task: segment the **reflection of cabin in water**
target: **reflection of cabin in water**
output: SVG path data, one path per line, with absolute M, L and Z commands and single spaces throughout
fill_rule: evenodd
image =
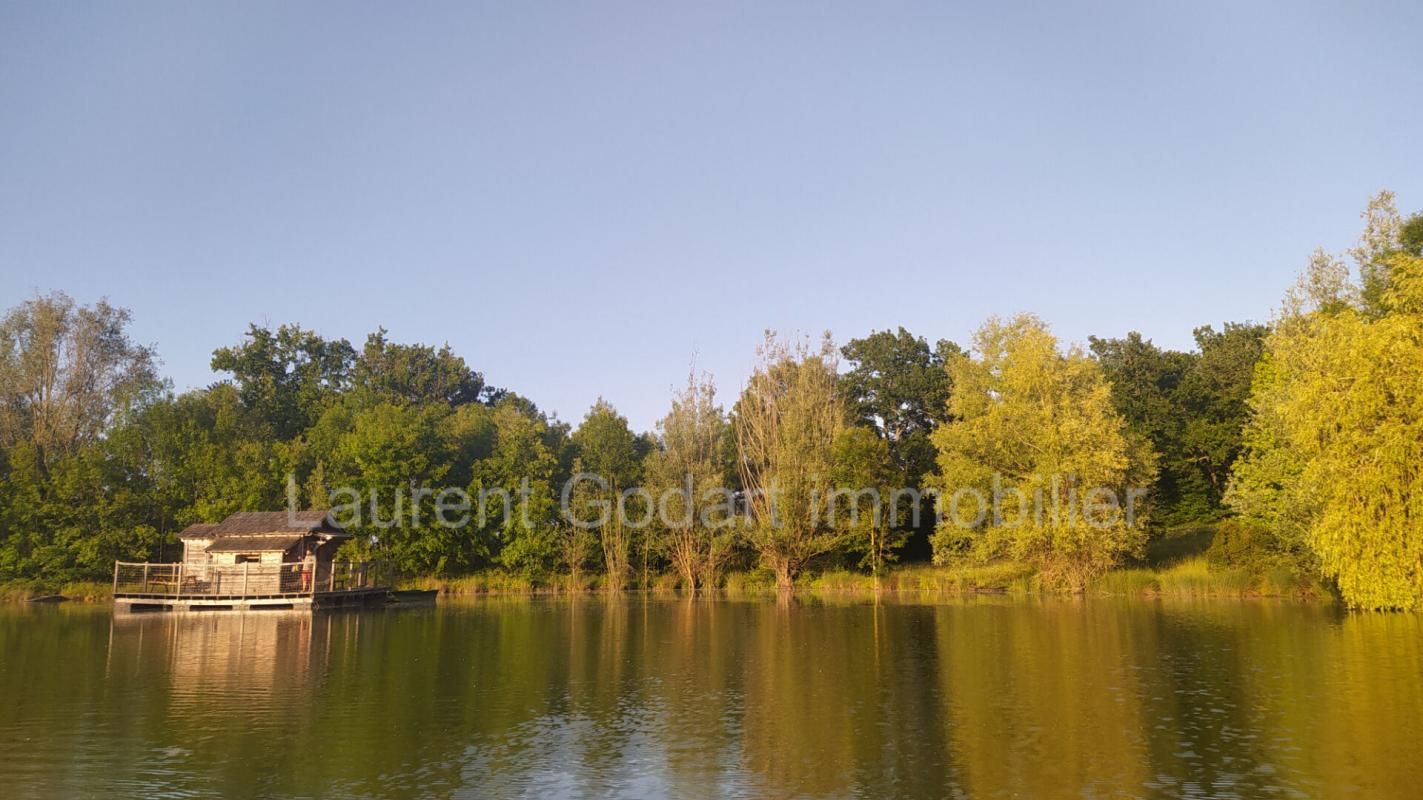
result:
M 116 604 L 129 610 L 244 608 L 268 607 L 289 608 L 337 604 L 387 592 L 389 584 L 376 564 L 334 561 L 339 545 L 352 538 L 323 511 L 285 512 L 238 512 L 215 524 L 193 524 L 178 535 L 184 546 L 183 560 L 175 564 L 115 564 L 114 591 Z

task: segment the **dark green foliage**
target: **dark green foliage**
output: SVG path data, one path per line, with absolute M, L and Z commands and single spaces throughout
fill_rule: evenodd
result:
M 565 425 L 547 420 L 528 400 L 510 393 L 500 399 L 492 410 L 493 435 L 488 453 L 473 463 L 470 493 L 483 508 L 483 514 L 476 508 L 474 521 L 479 539 L 487 545 L 491 560 L 511 571 L 530 577 L 545 576 L 558 568 L 562 549 L 555 529 L 557 524 L 552 493 L 565 474 L 559 455 L 569 450 Z M 505 496 L 516 497 L 526 486 L 531 496 L 527 514 L 516 513 L 502 500 Z
M 448 349 L 389 343 L 383 330 L 371 335 L 359 354 L 344 340 L 329 340 L 297 326 L 251 327 L 241 343 L 214 352 L 213 369 L 231 373 L 233 380 L 176 396 L 163 393 L 153 377 L 150 352 L 127 342 L 128 312 L 102 304 L 89 309 L 58 295 L 20 306 L 5 317 L 5 376 L 12 386 L 25 386 L 24 367 L 46 352 L 64 352 L 66 340 L 99 343 L 106 361 L 73 365 L 109 376 L 112 396 L 74 396 L 88 404 L 74 425 L 57 433 L 26 426 L 40 407 L 20 396 L 3 410 L 8 438 L 0 455 L 0 580 L 43 578 L 50 581 L 104 578 L 115 560 L 174 559 L 181 549 L 174 535 L 189 523 L 218 520 L 235 511 L 285 508 L 290 490 L 299 506 L 326 507 L 351 501 L 329 493 L 344 486 L 364 492 L 351 526 L 361 553 L 378 553 L 406 572 L 452 574 L 490 566 L 506 543 L 495 522 L 451 527 L 434 524 L 437 498 L 416 490 L 473 486 L 490 477 L 501 425 L 488 403 L 504 396 Z M 529 401 L 510 396 L 505 402 L 513 416 L 530 419 L 535 440 L 547 455 L 533 462 L 505 457 L 549 486 L 566 458 L 567 426 L 546 420 Z
M 574 505 L 585 507 L 578 511 L 578 519 L 597 520 L 600 515 L 587 512 L 598 507 L 616 509 L 622 491 L 637 487 L 642 479 L 644 462 L 654 443 L 647 437 L 634 434 L 623 417 L 606 401 L 599 398 L 571 438 L 579 471 L 597 476 L 599 483 L 580 483 L 581 492 L 574 496 Z M 615 512 L 607 516 L 598 530 L 608 585 L 620 589 L 632 572 L 635 557 L 640 553 L 642 565 L 646 565 L 651 549 L 644 530 L 636 530 L 624 524 L 621 513 Z M 624 506 L 630 516 L 636 517 L 646 509 Z
M 1423 256 L 1423 213 L 1411 215 L 1403 224 L 1400 233 L 1400 248 L 1405 252 L 1414 256 Z
M 1241 451 L 1243 429 L 1249 415 L 1248 401 L 1255 364 L 1261 357 L 1267 326 L 1228 322 L 1220 332 L 1207 325 L 1194 330 L 1198 350 L 1190 353 L 1163 350 L 1134 331 L 1122 339 L 1090 338 L 1090 346 L 1111 383 L 1114 405 L 1132 431 L 1147 438 L 1158 455 L 1158 475 L 1153 494 L 1155 520 L 1167 526 L 1214 520 L 1223 515 L 1222 499 L 1231 466 Z
M 468 368 L 464 360 L 452 352 L 447 344 L 439 349 L 421 345 L 405 345 L 388 342 L 384 328 L 369 336 L 354 369 L 354 385 L 356 393 L 368 402 L 386 401 L 412 404 L 441 403 L 458 406 L 497 398 L 500 392 L 487 387 L 481 374 Z
M 1186 507 L 1197 514 L 1196 519 L 1219 515 L 1231 466 L 1242 450 L 1243 428 L 1249 416 L 1248 402 L 1255 365 L 1263 355 L 1268 326 L 1227 322 L 1222 331 L 1217 333 L 1210 325 L 1198 328 L 1194 331 L 1198 350 L 1174 397 L 1182 421 L 1179 443 L 1171 452 L 1161 451 L 1183 475 L 1195 503 Z
M 1206 556 L 1212 569 L 1242 569 L 1254 575 L 1260 575 L 1281 571 L 1303 574 L 1310 571 L 1306 555 L 1296 548 L 1292 548 L 1267 527 L 1241 519 L 1227 519 L 1217 525 Z
M 877 331 L 864 338 L 851 340 L 842 350 L 842 356 L 854 366 L 844 375 L 845 392 L 853 418 L 857 423 L 876 430 L 888 443 L 891 458 L 901 474 L 917 487 L 921 477 L 933 469 L 936 452 L 928 437 L 935 426 L 946 418 L 951 385 L 945 365 L 947 360 L 961 351 L 956 344 L 941 339 L 932 351 L 926 341 L 901 327 L 897 332 Z
M 1213 524 L 1166 529 L 1148 540 L 1141 563 L 1145 566 L 1154 569 L 1163 569 L 1195 557 L 1204 556 L 1209 549 L 1214 537 L 1216 528 Z
M 329 402 L 349 387 L 355 354 L 349 342 L 342 340 L 328 341 L 295 325 L 283 325 L 274 332 L 267 328 L 251 325 L 244 343 L 215 350 L 211 364 L 214 371 L 231 373 L 244 406 L 250 413 L 250 419 L 264 429 L 268 436 L 280 440 L 290 439 L 311 425 Z
M 861 339 L 852 339 L 840 352 L 854 366 L 842 377 L 845 394 L 853 422 L 876 432 L 887 443 L 896 486 L 922 488 L 925 476 L 935 472 L 936 450 L 929 436 L 936 426 L 947 419 L 951 384 L 945 364 L 962 350 L 954 343 L 941 339 L 932 350 L 927 341 L 900 327 L 896 332 L 876 331 Z M 932 511 L 927 501 L 919 516 L 920 525 L 911 532 L 909 547 L 911 556 L 928 557 L 928 535 L 933 531 Z

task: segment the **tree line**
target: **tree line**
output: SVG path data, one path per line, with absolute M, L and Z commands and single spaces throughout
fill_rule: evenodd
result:
M 177 393 L 158 375 L 156 352 L 131 340 L 129 312 L 104 302 L 84 307 L 59 291 L 20 303 L 0 321 L 0 580 L 103 578 L 116 560 L 172 559 L 182 527 L 254 508 L 329 507 L 337 486 L 374 498 L 375 515 L 354 526 L 353 556 L 377 554 L 408 575 L 460 575 L 494 568 L 544 581 L 597 573 L 607 587 L 646 585 L 649 575 L 671 571 L 685 590 L 714 589 L 728 569 L 764 568 L 785 591 L 807 570 L 832 565 L 880 574 L 895 559 L 944 563 L 1025 562 L 1049 585 L 1080 590 L 1104 570 L 1140 556 L 1149 535 L 1168 527 L 1217 524 L 1213 558 L 1230 565 L 1288 569 L 1333 580 L 1346 602 L 1367 608 L 1423 605 L 1423 531 L 1417 517 L 1423 357 L 1423 217 L 1402 218 L 1386 192 L 1369 203 L 1361 245 L 1343 259 L 1318 252 L 1271 322 L 1197 327 L 1191 351 L 1164 350 L 1137 333 L 1067 346 L 1031 314 L 988 320 L 965 347 L 896 330 L 877 331 L 845 343 L 766 336 L 755 371 L 727 405 L 708 376 L 691 373 L 653 432 L 635 432 L 611 403 L 600 400 L 573 426 L 514 391 L 494 386 L 449 347 L 395 343 L 378 329 L 360 347 L 295 326 L 251 326 L 239 342 L 214 350 L 211 367 L 225 378 L 200 390 Z M 522 497 L 522 508 L 499 507 L 456 526 L 434 524 L 436 497 L 412 487 L 450 487 Z M 673 513 L 651 526 L 596 512 L 623 502 L 634 488 L 672 499 Z M 846 487 L 888 495 L 908 488 L 914 501 L 873 515 L 835 514 L 835 506 L 856 501 Z M 1134 515 L 1113 514 L 1093 493 L 1120 498 L 1140 492 Z M 972 495 L 979 506 L 945 519 L 945 499 Z M 397 525 L 374 524 L 401 501 L 418 506 Z M 736 507 L 709 507 L 711 486 L 737 497 Z M 567 511 L 597 519 L 594 525 L 570 524 Z M 716 524 L 736 513 L 749 524 Z M 569 483 L 585 472 L 602 481 Z

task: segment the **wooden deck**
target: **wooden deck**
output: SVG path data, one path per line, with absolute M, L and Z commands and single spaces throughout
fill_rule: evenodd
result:
M 127 612 L 283 609 L 307 610 L 324 607 L 359 605 L 384 600 L 391 584 L 387 570 L 381 564 L 366 562 L 317 563 L 314 572 L 302 563 L 262 564 L 254 563 L 232 564 L 135 563 L 118 562 L 115 566 L 113 592 L 116 609 Z

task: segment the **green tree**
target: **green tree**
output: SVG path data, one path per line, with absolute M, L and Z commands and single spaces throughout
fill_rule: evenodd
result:
M 133 343 L 127 332 L 131 314 L 102 300 L 92 306 L 82 306 L 60 291 L 19 304 L 0 320 L 0 448 L 24 442 L 33 446 L 38 468 L 43 475 L 50 460 L 97 441 L 110 426 L 154 396 L 161 386 L 157 377 L 153 350 Z
M 775 575 L 780 593 L 793 593 L 795 577 L 816 557 L 842 548 L 846 536 L 831 525 L 825 506 L 833 488 L 833 448 L 836 437 L 847 424 L 838 373 L 838 360 L 828 332 L 816 350 L 804 342 L 785 343 L 769 332 L 759 352 L 761 361 L 736 405 L 734 415 L 741 482 L 751 519 L 746 536 L 765 567 Z
M 495 435 L 491 453 L 476 464 L 470 492 L 477 506 L 476 513 L 483 524 L 482 535 L 497 554 L 498 564 L 531 578 L 547 576 L 559 567 L 563 552 L 553 489 L 558 470 L 558 458 L 548 443 L 548 422 L 532 405 L 510 395 L 496 403 L 493 412 Z
M 1183 430 L 1187 423 L 1180 401 L 1180 386 L 1195 366 L 1197 358 L 1194 354 L 1163 350 L 1134 330 L 1121 339 L 1089 338 L 1090 348 L 1110 386 L 1114 410 L 1122 417 L 1131 433 L 1149 441 L 1161 459 L 1151 498 L 1157 510 L 1154 519 L 1168 524 L 1186 522 L 1209 516 L 1208 503 L 1203 499 L 1204 489 L 1183 455 Z
M 947 419 L 951 384 L 945 364 L 961 352 L 956 344 L 942 339 L 931 349 L 927 341 L 900 327 L 897 332 L 877 331 L 861 339 L 852 339 L 840 352 L 852 366 L 841 378 L 854 423 L 876 432 L 887 443 L 898 486 L 919 489 L 936 468 L 936 455 L 930 436 L 935 428 Z M 928 553 L 928 538 L 932 531 L 932 509 L 927 501 L 909 519 L 918 521 L 910 547 Z
M 673 398 L 671 411 L 658 423 L 658 446 L 648 455 L 645 468 L 647 487 L 656 504 L 655 547 L 675 568 L 688 592 L 695 593 L 701 588 L 715 588 L 721 566 L 731 551 L 733 533 L 724 475 L 727 418 L 715 400 L 715 388 L 709 379 L 698 380 L 691 374 L 686 387 Z
M 1401 239 L 1403 227 L 1379 218 L 1391 215 L 1392 196 L 1386 193 L 1370 202 L 1362 244 L 1352 252 L 1360 278 L 1353 284 L 1340 260 L 1318 252 L 1288 298 L 1285 309 L 1267 342 L 1268 353 L 1257 372 L 1250 401 L 1254 412 L 1247 434 L 1247 453 L 1237 461 L 1227 497 L 1246 522 L 1263 526 L 1281 539 L 1275 550 L 1309 552 L 1351 606 L 1363 608 L 1423 608 L 1423 543 L 1418 524 L 1423 492 L 1423 391 L 1423 259 L 1408 250 Z
M 1007 556 L 1034 564 L 1047 582 L 1079 591 L 1093 577 L 1139 549 L 1144 539 L 1144 519 L 1125 512 L 1133 498 L 1127 489 L 1145 486 L 1155 475 L 1150 443 L 1130 435 L 1125 421 L 1112 407 L 1110 390 L 1099 364 L 1075 346 L 1064 354 L 1045 324 L 1028 314 L 1005 321 L 991 319 L 974 335 L 974 355 L 957 358 L 949 365 L 955 389 L 949 408 L 955 419 L 939 428 L 933 438 L 939 453 L 941 496 L 948 499 L 949 511 L 935 536 L 935 560 L 944 561 L 967 551 L 981 560 Z
M 916 487 L 918 478 L 934 470 L 935 454 L 929 436 L 935 427 L 946 420 L 951 384 L 945 364 L 961 351 L 954 343 L 941 339 L 932 350 L 926 340 L 900 327 L 897 332 L 877 331 L 861 339 L 853 339 L 841 349 L 841 354 L 852 366 L 842 377 L 844 391 L 855 422 L 879 433 L 887 441 L 891 457 L 899 472 Z
M 1194 505 L 1178 516 L 1205 519 L 1219 517 L 1223 510 L 1223 499 L 1231 468 L 1243 449 L 1243 432 L 1249 418 L 1249 394 L 1256 366 L 1263 354 L 1269 326 L 1247 323 L 1226 323 L 1220 333 L 1207 325 L 1194 330 L 1198 351 L 1174 395 L 1178 416 L 1185 422 L 1170 450 L 1160 450 L 1164 466 L 1168 459 L 1173 469 L 1189 477 L 1181 482 L 1193 487 Z
M 406 345 L 389 342 L 384 328 L 370 335 L 354 364 L 352 379 L 353 390 L 368 402 L 388 401 L 397 403 L 424 404 L 437 403 L 458 406 L 496 398 L 500 393 L 487 387 L 482 374 L 469 368 L 463 358 L 455 355 L 447 344 L 438 349 L 423 345 Z
M 831 500 L 835 523 L 849 536 L 850 547 L 863 553 L 862 564 L 870 567 L 876 590 L 879 591 L 881 574 L 887 563 L 895 560 L 897 547 L 902 546 L 904 537 L 896 534 L 895 529 L 903 510 L 899 506 L 908 495 L 899 494 L 901 476 L 893 461 L 887 442 L 865 427 L 853 426 L 841 430 L 834 441 L 832 457 L 836 487 Z
M 579 482 L 580 488 L 593 494 L 587 498 L 605 511 L 596 516 L 581 519 L 599 519 L 598 538 L 602 550 L 608 590 L 622 589 L 630 575 L 634 532 L 622 510 L 629 508 L 622 498 L 623 491 L 639 485 L 642 475 L 642 460 L 646 453 L 645 444 L 630 430 L 626 419 L 610 404 L 600 398 L 590 410 L 579 427 L 572 435 L 572 442 L 583 469 L 593 478 Z
M 283 441 L 295 437 L 311 425 L 334 399 L 349 388 L 355 353 L 347 340 L 326 340 L 315 333 L 295 325 L 283 325 L 275 331 L 254 324 L 250 326 L 245 341 L 235 346 L 214 350 L 211 366 L 214 371 L 232 373 L 243 404 L 263 436 Z
M 377 539 L 379 551 L 406 574 L 456 574 L 479 566 L 487 553 L 472 544 L 462 529 L 442 524 L 436 512 L 437 492 L 445 486 L 450 467 L 441 425 L 448 409 L 382 404 L 357 412 L 348 431 L 340 437 L 329 470 L 337 489 L 333 513 L 352 533 Z
M 1154 520 L 1171 525 L 1215 520 L 1224 514 L 1223 495 L 1231 466 L 1243 447 L 1244 427 L 1249 415 L 1247 400 L 1255 366 L 1262 354 L 1267 326 L 1244 323 L 1227 323 L 1220 333 L 1209 325 L 1195 329 L 1197 351 L 1190 353 L 1162 350 L 1134 331 L 1122 339 L 1089 338 L 1091 350 L 1111 385 L 1114 409 L 1123 417 L 1132 433 L 1148 439 L 1159 456 L 1159 468 L 1152 497 Z
M 1391 263 L 1395 254 L 1402 250 L 1403 221 L 1396 208 L 1394 192 L 1383 190 L 1370 199 L 1361 215 L 1364 225 L 1359 243 L 1348 252 L 1357 267 L 1359 279 L 1354 292 L 1358 299 L 1359 311 L 1371 317 L 1377 317 L 1387 313 L 1387 298 L 1391 288 Z

